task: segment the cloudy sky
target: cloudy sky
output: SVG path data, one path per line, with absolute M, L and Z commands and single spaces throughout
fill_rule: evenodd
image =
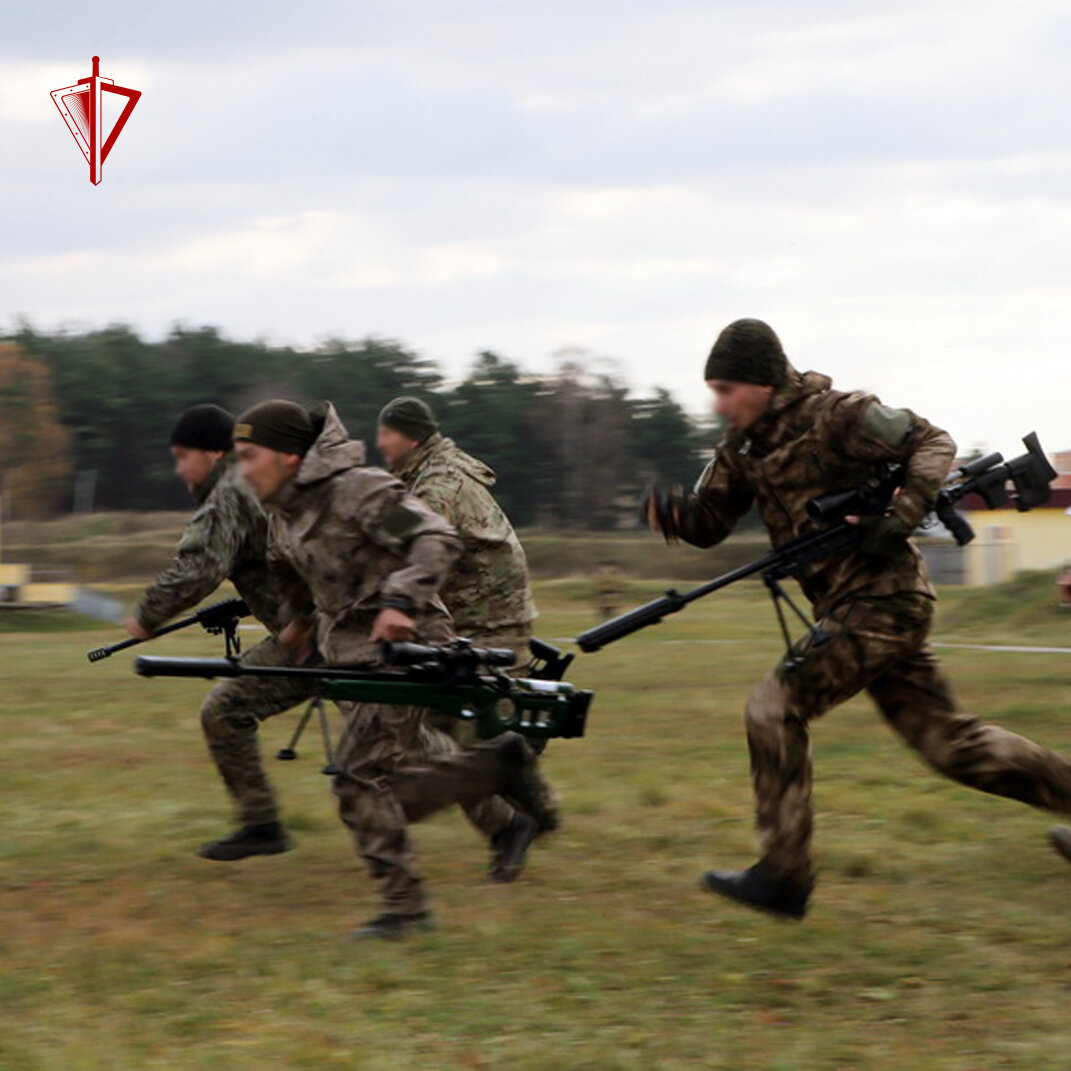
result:
M 705 406 L 701 363 L 718 327 L 741 315 L 772 321 L 795 362 L 925 413 L 961 440 L 1009 450 L 1033 426 L 1050 448 L 1071 447 L 1071 140 L 1071 9 L 1065 0 L 902 0 L 894 5 L 854 0 L 410 0 L 37 3 L 5 7 L 0 56 L 0 326 L 24 315 L 40 327 L 128 322 L 155 338 L 176 322 L 219 325 L 228 335 L 310 345 L 328 335 L 398 337 L 458 374 L 482 347 L 548 370 L 564 346 L 619 360 L 637 390 L 664 383 L 694 410 Z M 48 93 L 87 75 L 92 54 L 101 55 L 101 74 L 145 93 L 95 186 Z

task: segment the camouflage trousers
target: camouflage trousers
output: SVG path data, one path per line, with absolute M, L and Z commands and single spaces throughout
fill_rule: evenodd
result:
M 409 916 L 426 910 L 427 899 L 408 825 L 456 802 L 471 813 L 474 806 L 496 795 L 504 785 L 505 772 L 494 746 L 480 745 L 460 750 L 449 737 L 430 727 L 424 720 L 430 712 L 415 707 L 339 702 L 345 724 L 335 760 L 342 771 L 334 780 L 334 790 L 339 802 L 340 817 L 353 833 L 357 846 L 381 892 L 385 912 Z
M 204 701 L 201 712 L 201 723 L 209 750 L 228 792 L 235 802 L 239 824 L 253 825 L 279 821 L 279 811 L 276 798 L 263 767 L 257 733 L 259 723 L 313 697 L 312 683 L 295 678 L 241 677 L 222 681 L 213 688 Z M 268 637 L 246 652 L 242 661 L 249 665 L 278 666 L 293 664 L 286 650 L 272 637 Z
M 514 625 L 507 628 L 458 630 L 460 634 L 476 647 L 511 649 L 517 654 L 516 668 L 509 670 L 510 676 L 521 677 L 531 657 L 528 644 L 532 634 L 531 627 Z M 481 802 L 465 812 L 473 826 L 489 837 L 506 827 L 512 817 L 513 808 L 498 796 Z M 476 727 L 472 722 L 440 714 L 429 714 L 428 722 L 446 734 L 462 747 L 469 747 L 479 742 Z M 540 771 L 535 776 L 539 783 L 544 804 L 547 808 L 556 809 L 556 796 L 551 786 Z M 526 742 L 536 754 L 541 755 L 546 747 L 546 739 L 532 738 Z
M 802 879 L 810 877 L 809 852 L 813 822 L 811 800 L 812 773 L 808 732 L 808 722 L 864 690 L 873 698 L 889 725 L 936 770 L 972 788 L 1065 814 L 1071 814 L 1071 762 L 1022 737 L 957 710 L 951 691 L 927 643 L 934 603 L 921 595 L 903 594 L 890 597 L 854 600 L 836 609 L 819 623 L 829 640 L 819 645 L 804 641 L 797 650 L 803 661 L 793 670 L 782 666 L 756 686 L 747 703 L 746 724 L 757 809 L 757 825 L 765 860 L 774 871 Z

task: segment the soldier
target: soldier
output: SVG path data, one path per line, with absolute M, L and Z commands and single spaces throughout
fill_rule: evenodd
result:
M 605 560 L 599 563 L 594 579 L 597 613 L 601 620 L 607 620 L 618 615 L 620 608 L 620 601 L 623 589 L 623 579 L 621 571 L 613 560 Z
M 535 612 L 524 551 L 509 520 L 490 492 L 497 478 L 488 466 L 459 449 L 451 439 L 443 437 L 430 407 L 415 397 L 398 397 L 385 406 L 378 419 L 377 447 L 391 473 L 457 530 L 463 551 L 440 594 L 454 621 L 455 632 L 479 646 L 515 649 L 520 664 L 526 661 Z M 472 824 L 489 838 L 493 852 L 490 878 L 497 882 L 515 881 L 523 869 L 527 850 L 538 831 L 533 820 L 494 797 L 466 811 Z M 432 721 L 464 746 L 475 742 L 475 728 L 469 723 L 443 716 Z M 545 798 L 551 800 L 549 785 L 544 787 Z
M 792 670 L 784 662 L 754 689 L 745 709 L 762 857 L 744 872 L 708 871 L 703 888 L 751 906 L 798 919 L 804 916 L 813 884 L 810 856 L 812 820 L 808 722 L 865 689 L 890 725 L 938 771 L 973 788 L 1067 814 L 1071 812 L 1071 763 L 1028 740 L 960 712 L 927 642 L 936 598 L 920 554 L 909 537 L 933 506 L 956 452 L 951 437 L 908 410 L 888 408 L 870 394 L 833 391 L 829 377 L 812 372 L 800 375 L 789 363 L 773 329 L 758 320 L 739 320 L 717 337 L 704 374 L 728 431 L 691 494 L 675 494 L 668 522 L 651 498 L 647 514 L 655 530 L 673 530 L 694 546 L 709 547 L 726 538 L 754 501 L 776 547 L 809 529 L 805 503 L 815 496 L 857 485 L 884 462 L 902 462 L 907 473 L 902 492 L 884 517 L 853 519 L 864 528 L 861 544 L 834 559 L 807 566 L 799 578 L 827 640 L 819 645 L 804 640 L 796 649 L 802 664 Z
M 240 479 L 232 448 L 233 416 L 215 405 L 198 405 L 184 412 L 172 430 L 170 440 L 176 475 L 186 484 L 198 507 L 186 527 L 172 563 L 148 586 L 126 629 L 134 638 L 147 639 L 170 618 L 197 605 L 228 578 L 270 635 L 245 654 L 244 661 L 256 665 L 291 665 L 290 655 L 277 639 L 281 590 L 266 560 L 267 521 L 249 487 Z M 223 781 L 236 806 L 239 828 L 233 835 L 203 846 L 198 854 L 207 859 L 226 861 L 287 851 L 292 845 L 280 821 L 278 804 L 261 762 L 257 738 L 258 722 L 292 707 L 310 695 L 310 686 L 295 679 L 250 677 L 227 680 L 214 687 L 202 705 L 201 720 L 206 742 Z
M 285 638 L 300 659 L 308 655 L 314 642 L 324 663 L 342 666 L 375 662 L 381 641 L 445 642 L 452 637 L 449 617 L 437 593 L 459 553 L 459 540 L 448 523 L 385 471 L 363 466 L 363 446 L 352 441 L 331 405 L 311 414 L 292 401 L 271 401 L 255 406 L 239 419 L 234 436 L 242 470 L 270 517 L 270 555 L 286 572 L 282 615 L 288 623 Z M 450 739 L 427 728 L 420 708 L 340 702 L 345 725 L 336 760 L 342 771 L 333 782 L 342 815 L 383 894 L 383 912 L 354 935 L 392 939 L 429 926 L 432 920 L 407 825 L 453 803 L 469 804 L 501 794 L 543 828 L 554 820 L 543 808 L 533 773 L 534 757 L 521 737 L 510 732 L 488 745 L 458 751 Z

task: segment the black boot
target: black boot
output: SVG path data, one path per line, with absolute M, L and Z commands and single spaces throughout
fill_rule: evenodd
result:
M 507 883 L 517 880 L 525 866 L 527 849 L 539 834 L 539 827 L 534 819 L 521 812 L 516 811 L 509 824 L 490 839 L 493 855 L 489 875 L 490 881 L 498 883 Z
M 1055 826 L 1050 829 L 1049 834 L 1051 842 L 1059 854 L 1064 857 L 1067 861 L 1071 862 L 1071 828 L 1064 826 Z
M 350 934 L 351 939 L 363 940 L 367 939 L 396 940 L 402 939 L 415 933 L 431 931 L 437 927 L 432 911 L 425 911 L 412 915 L 401 915 L 388 912 L 382 914 Z
M 513 732 L 507 732 L 497 743 L 496 750 L 506 772 L 506 782 L 501 793 L 511 804 L 534 820 L 537 827 L 537 835 L 555 830 L 559 825 L 559 818 L 553 803 L 547 796 L 547 791 L 537 772 L 536 759 L 523 737 Z
M 711 870 L 701 877 L 701 887 L 707 891 L 714 892 L 751 907 L 788 918 L 801 919 L 805 916 L 809 897 L 813 887 L 813 880 L 809 877 L 800 878 L 775 874 L 761 861 L 746 870 L 738 872 Z
M 280 822 L 272 822 L 263 824 L 243 826 L 229 837 L 203 845 L 196 853 L 204 858 L 219 861 L 236 861 L 250 856 L 279 854 L 291 850 L 292 844 Z

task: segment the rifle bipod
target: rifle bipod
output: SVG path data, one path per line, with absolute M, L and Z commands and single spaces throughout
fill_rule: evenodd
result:
M 770 594 L 784 641 L 786 646 L 786 652 L 783 664 L 786 671 L 790 672 L 799 668 L 803 661 L 807 650 L 821 645 L 828 641 L 829 635 L 812 622 L 785 590 L 776 572 L 771 571 L 763 574 L 763 580 Z M 803 624 L 807 631 L 808 645 L 802 648 L 794 646 L 782 604 L 786 604 Z
M 322 696 L 315 696 L 310 701 L 298 721 L 287 745 L 276 753 L 276 759 L 283 761 L 295 761 L 298 757 L 297 746 L 306 728 L 314 713 L 317 715 L 322 737 L 325 759 L 325 763 L 321 771 L 324 775 L 333 776 L 341 772 L 340 767 L 336 764 L 331 735 L 328 713 Z

